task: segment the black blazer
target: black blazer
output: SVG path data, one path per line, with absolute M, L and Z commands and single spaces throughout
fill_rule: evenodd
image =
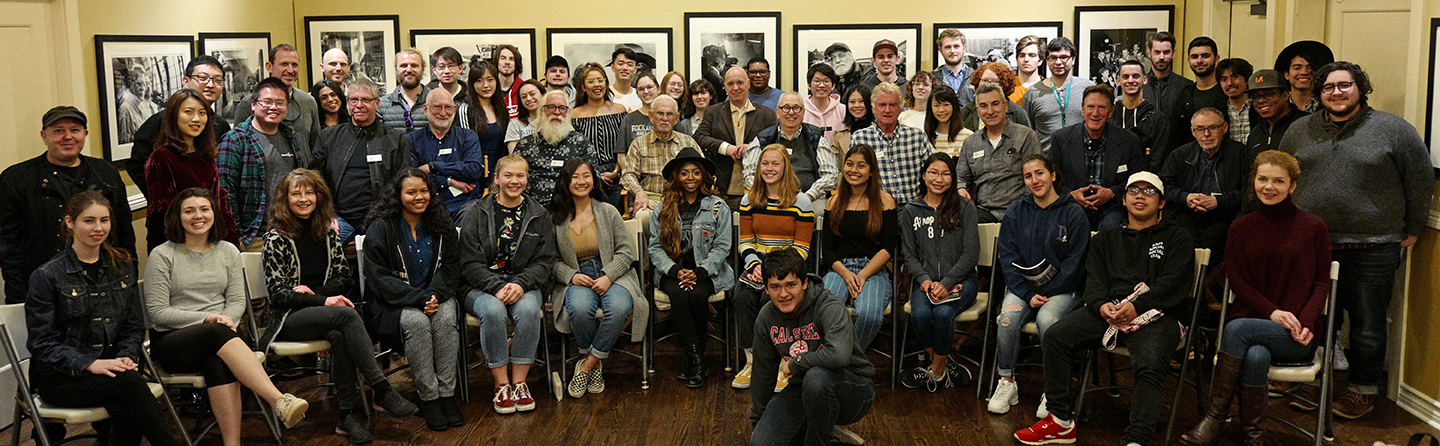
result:
M 1102 180 L 1100 186 L 1111 189 L 1117 199 L 1124 194 L 1125 183 L 1133 173 L 1149 170 L 1149 161 L 1139 140 L 1132 132 L 1107 124 L 1103 134 L 1105 145 L 1105 155 Z M 1052 133 L 1050 155 L 1064 178 L 1066 190 L 1056 192 L 1068 192 L 1087 186 L 1089 176 L 1086 171 L 1085 143 L 1086 135 L 1084 124 L 1080 123 L 1063 128 Z
M 729 155 L 720 152 L 721 143 L 737 144 L 729 101 L 722 99 L 721 103 L 708 106 L 704 111 L 704 118 L 693 136 L 708 158 L 716 163 L 716 186 L 724 194 L 730 184 L 734 161 Z M 751 102 L 755 110 L 745 114 L 745 133 L 739 144 L 747 143 L 755 139 L 762 130 L 779 124 L 774 109 Z

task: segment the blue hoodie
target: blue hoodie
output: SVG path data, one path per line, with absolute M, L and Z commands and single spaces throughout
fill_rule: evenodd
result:
M 1091 231 L 1084 209 L 1068 194 L 1063 193 L 1049 206 L 1043 209 L 1036 203 L 1033 194 L 1027 194 L 1010 207 L 1003 218 L 996 248 L 1007 288 L 1012 293 L 1027 301 L 1035 295 L 1049 296 L 1080 291 L 1084 281 L 1084 261 Z M 1057 269 L 1045 286 L 1037 287 L 1024 277 L 1016 266 L 1029 267 L 1039 264 L 1043 261 Z

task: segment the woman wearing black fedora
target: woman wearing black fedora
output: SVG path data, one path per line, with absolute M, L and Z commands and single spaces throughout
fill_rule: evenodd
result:
M 648 250 L 654 268 L 659 289 L 669 296 L 674 311 L 677 329 L 685 348 L 685 364 L 678 377 L 690 388 L 698 388 L 704 385 L 708 373 L 703 362 L 709 295 L 729 289 L 736 282 L 730 263 L 732 213 L 715 187 L 715 165 L 696 149 L 687 147 L 681 150 L 661 171 L 666 179 L 660 211 L 652 214 L 649 233 L 658 235 L 650 239 Z

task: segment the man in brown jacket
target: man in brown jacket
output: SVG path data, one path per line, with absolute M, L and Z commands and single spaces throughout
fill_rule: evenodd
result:
M 732 67 L 725 73 L 724 86 L 729 101 L 709 106 L 706 110 L 701 124 L 694 134 L 694 138 L 704 152 L 717 165 L 716 184 L 726 195 L 734 198 L 744 194 L 743 180 L 740 173 L 742 166 L 740 162 L 747 148 L 747 142 L 754 140 L 762 130 L 777 125 L 778 121 L 774 110 L 759 104 L 754 104 L 749 100 L 748 91 L 749 82 L 746 71 L 739 67 Z

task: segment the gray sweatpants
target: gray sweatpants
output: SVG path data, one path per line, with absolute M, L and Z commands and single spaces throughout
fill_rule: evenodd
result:
M 432 401 L 442 397 L 451 397 L 455 394 L 459 345 L 455 298 L 439 304 L 439 311 L 427 317 L 420 308 L 403 308 L 400 320 L 405 350 L 419 397 L 423 401 Z

